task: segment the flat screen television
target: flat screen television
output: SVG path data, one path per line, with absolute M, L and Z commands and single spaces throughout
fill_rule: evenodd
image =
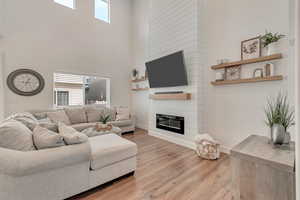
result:
M 146 63 L 146 68 L 148 73 L 150 88 L 171 87 L 188 85 L 186 69 L 185 70 L 183 50 L 170 55 L 166 56 L 160 58 Z

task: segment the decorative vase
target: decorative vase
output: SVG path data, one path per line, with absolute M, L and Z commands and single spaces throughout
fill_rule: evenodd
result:
M 279 47 L 279 42 L 272 42 L 274 43 L 270 43 L 267 47 L 267 54 L 268 56 L 278 53 Z
M 290 132 L 285 132 L 285 135 L 284 144 L 288 145 L 289 143 L 290 145 L 291 137 Z
M 280 124 L 274 124 L 271 129 L 271 140 L 272 144 L 277 145 L 282 145 L 284 143 L 285 139 L 286 132 L 284 127 Z

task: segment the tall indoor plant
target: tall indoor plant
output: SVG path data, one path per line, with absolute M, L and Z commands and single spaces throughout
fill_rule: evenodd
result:
M 271 55 L 277 53 L 279 47 L 278 41 L 285 37 L 285 35 L 277 33 L 274 33 L 266 31 L 265 36 L 264 34 L 261 38 L 261 40 L 263 47 L 267 49 L 267 55 Z
M 271 139 L 272 143 L 276 145 L 278 144 L 280 145 L 286 143 L 287 145 L 290 141 L 290 134 L 287 130 L 294 125 L 295 114 L 293 109 L 292 108 L 289 104 L 288 99 L 286 94 L 279 93 L 277 97 L 274 99 L 269 99 L 267 105 L 265 109 L 266 118 L 266 122 L 267 126 L 269 126 L 271 130 Z

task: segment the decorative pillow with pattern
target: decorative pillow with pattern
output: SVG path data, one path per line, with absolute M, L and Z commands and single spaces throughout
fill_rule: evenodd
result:
M 44 128 L 38 125 L 35 128 L 33 131 L 33 137 L 34 145 L 35 145 L 37 149 L 41 149 L 52 148 L 63 146 L 65 145 L 63 136 L 59 135 L 59 134 L 47 129 L 48 128 Z
M 73 128 L 64 124 L 64 123 L 59 122 L 58 125 L 59 133 L 62 137 L 63 136 L 65 143 L 69 145 L 76 144 L 78 144 L 83 143 L 88 141 L 88 137 L 86 135 L 81 133 L 77 131 Z
M 0 147 L 14 150 L 25 151 L 31 151 L 35 150 L 32 137 L 32 131 L 23 124 L 21 122 L 14 120 L 7 120 L 0 124 Z
M 49 112 L 48 111 L 47 116 L 52 122 L 56 123 L 60 123 L 59 122 L 63 123 L 67 125 L 71 125 L 70 119 L 69 118 L 64 110 L 60 110 L 53 112 Z

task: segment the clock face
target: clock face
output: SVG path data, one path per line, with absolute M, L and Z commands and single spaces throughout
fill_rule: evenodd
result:
M 14 92 L 20 95 L 27 96 L 32 96 L 37 94 L 43 90 L 44 86 L 44 80 L 42 76 L 38 73 L 32 70 L 26 69 L 21 69 L 13 72 L 8 76 L 7 81 L 8 87 Z

